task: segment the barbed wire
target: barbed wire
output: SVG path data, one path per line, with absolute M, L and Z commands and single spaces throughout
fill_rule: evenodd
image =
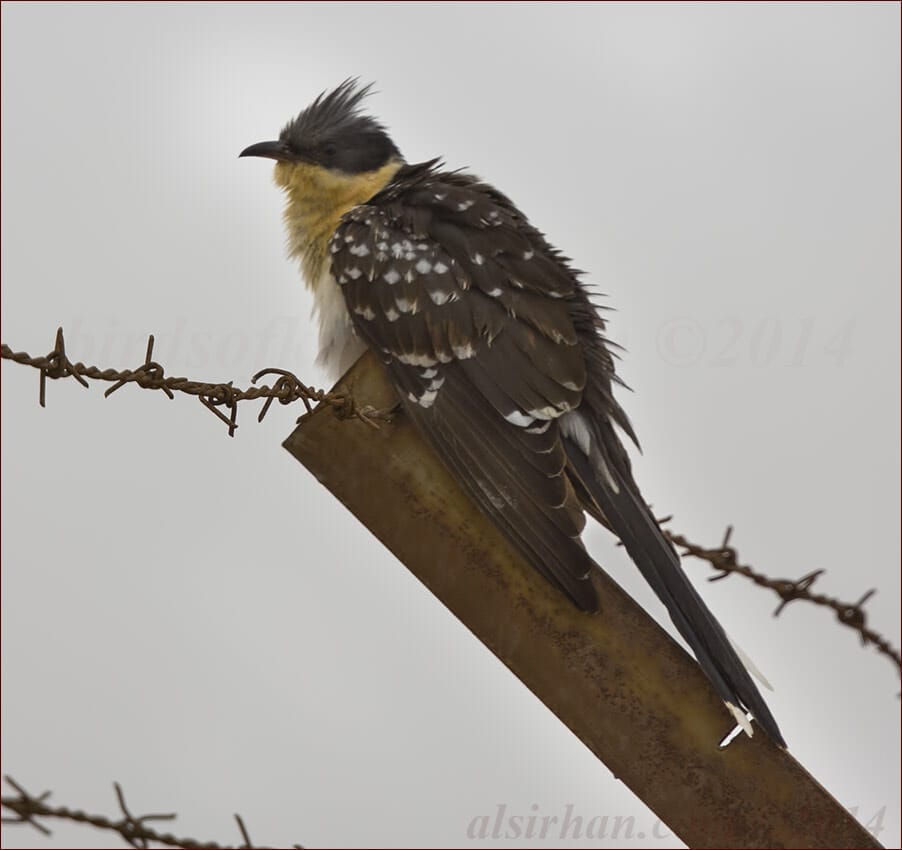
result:
M 857 631 L 864 647 L 870 644 L 893 662 L 902 675 L 902 660 L 899 650 L 894 649 L 882 635 L 867 627 L 867 616 L 863 606 L 876 593 L 876 589 L 869 589 L 856 603 L 848 603 L 831 596 L 812 592 L 812 585 L 827 572 L 823 569 L 814 570 L 796 580 L 771 578 L 755 570 L 750 566 L 739 563 L 739 556 L 736 548 L 730 545 L 733 527 L 728 525 L 720 546 L 713 548 L 705 548 L 688 540 L 685 536 L 666 530 L 665 534 L 672 543 L 681 548 L 683 557 L 692 557 L 705 561 L 720 574 L 709 577 L 708 581 L 719 581 L 733 574 L 744 576 L 759 586 L 772 590 L 781 600 L 774 612 L 773 617 L 779 616 L 791 602 L 800 600 L 832 609 L 840 623 Z
M 392 413 L 367 406 L 358 407 L 352 396 L 309 387 L 290 371 L 277 368 L 263 369 L 252 377 L 253 384 L 268 374 L 278 376 L 272 387 L 265 385 L 242 389 L 234 387 L 232 383 L 210 383 L 165 375 L 163 367 L 153 359 L 154 335 L 149 336 L 144 362 L 137 369 L 120 371 L 71 362 L 66 353 L 64 335 L 61 327 L 57 331 L 54 348 L 45 356 L 34 357 L 24 352 L 15 352 L 5 343 L 0 346 L 0 358 L 40 370 L 39 403 L 46 407 L 46 379 L 73 378 L 87 388 L 87 379 L 110 382 L 114 384 L 103 394 L 107 397 L 127 383 L 133 383 L 143 388 L 161 390 L 171 399 L 179 392 L 195 396 L 228 427 L 229 436 L 235 436 L 238 402 L 246 400 L 265 400 L 257 421 L 262 421 L 274 399 L 285 405 L 301 401 L 310 413 L 313 402 L 330 404 L 339 418 L 357 418 L 377 429 L 380 421 L 390 421 Z M 820 568 L 796 580 L 771 578 L 739 563 L 737 550 L 729 544 L 733 527 L 728 527 L 720 547 L 707 548 L 688 540 L 685 536 L 669 531 L 664 532 L 672 542 L 683 550 L 681 555 L 707 561 L 719 574 L 709 579 L 714 582 L 735 573 L 745 576 L 757 585 L 773 591 L 782 599 L 773 616 L 778 616 L 790 602 L 799 600 L 833 609 L 840 623 L 856 630 L 864 646 L 871 644 L 902 672 L 902 658 L 883 636 L 868 628 L 864 604 L 876 593 L 875 589 L 868 590 L 856 603 L 845 603 L 834 597 L 811 592 L 812 584 L 826 572 Z M 230 415 L 224 415 L 218 407 L 225 407 Z
M 210 841 L 199 841 L 189 838 L 178 838 L 171 833 L 161 832 L 148 825 L 148 821 L 170 821 L 176 818 L 175 813 L 133 815 L 127 805 L 124 793 L 119 783 L 114 783 L 115 794 L 122 817 L 115 819 L 102 815 L 91 814 L 64 806 L 51 806 L 46 802 L 52 793 L 48 791 L 36 796 L 31 794 L 9 776 L 4 776 L 5 780 L 17 794 L 13 796 L 3 796 L 0 800 L 0 807 L 13 813 L 12 817 L 3 816 L 2 821 L 4 825 L 29 825 L 46 836 L 50 836 L 52 831 L 36 818 L 55 818 L 93 826 L 99 829 L 116 832 L 131 846 L 137 848 L 148 848 L 151 841 L 165 846 L 203 850 L 225 850 L 229 848 L 254 848 L 243 820 L 239 814 L 234 814 L 243 843 L 236 845 L 224 845 Z M 292 844 L 292 848 L 302 848 L 301 844 Z
M 309 413 L 314 402 L 330 404 L 340 419 L 356 418 L 378 429 L 378 420 L 387 421 L 391 414 L 368 407 L 358 407 L 350 395 L 325 391 L 308 386 L 290 371 L 278 368 L 262 369 L 251 378 L 253 384 L 267 376 L 278 376 L 273 385 L 252 386 L 245 389 L 236 387 L 231 383 L 212 383 L 165 375 L 163 366 L 153 359 L 154 335 L 149 335 L 144 362 L 135 369 L 118 370 L 85 365 L 81 362 L 72 363 L 66 352 L 63 330 L 58 328 L 54 347 L 47 355 L 35 357 L 25 352 L 15 352 L 5 343 L 0 346 L 0 358 L 40 370 L 39 404 L 46 407 L 46 379 L 73 378 L 84 387 L 88 387 L 87 379 L 114 383 L 104 394 L 106 398 L 130 382 L 146 389 L 162 390 L 171 400 L 176 392 L 197 397 L 204 406 L 226 424 L 230 436 L 234 436 L 239 402 L 247 400 L 265 400 L 257 420 L 262 421 L 274 400 L 285 405 L 301 400 Z M 225 408 L 229 415 L 225 415 L 219 408 Z

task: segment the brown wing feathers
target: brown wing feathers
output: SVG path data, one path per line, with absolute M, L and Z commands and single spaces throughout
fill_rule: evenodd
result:
M 517 230 L 513 214 L 473 187 L 470 179 L 457 176 L 458 185 L 415 172 L 367 205 L 351 211 L 333 241 L 333 268 L 359 332 L 372 348 L 383 353 L 409 414 L 471 495 L 505 528 L 534 566 L 565 590 L 583 608 L 594 609 L 598 601 L 586 577 L 593 564 L 579 540 L 585 517 L 566 474 L 567 460 L 554 419 L 579 403 L 587 375 L 565 301 L 539 295 L 542 277 L 548 277 L 545 258 L 541 256 L 536 276 L 527 275 L 530 261 L 539 257 L 530 238 Z M 549 281 L 556 295 L 564 296 L 574 284 L 558 271 Z
M 342 289 L 358 334 L 384 358 L 409 416 L 468 493 L 522 551 L 531 564 L 587 611 L 599 604 L 587 575 L 595 565 L 580 542 L 585 508 L 617 534 L 666 607 L 723 699 L 750 708 L 771 737 L 782 744 L 778 728 L 722 630 L 684 575 L 675 552 L 666 542 L 634 483 L 627 454 L 614 429 L 614 424 L 635 440 L 628 418 L 613 396 L 613 356 L 603 334 L 604 324 L 567 262 L 502 194 L 466 174 L 437 174 L 434 163 L 402 168 L 392 183 L 367 204 L 347 212 L 331 243 L 333 273 Z

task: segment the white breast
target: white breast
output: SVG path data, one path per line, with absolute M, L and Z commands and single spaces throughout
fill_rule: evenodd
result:
M 342 376 L 366 349 L 366 345 L 356 335 L 340 288 L 328 270 L 322 274 L 321 279 L 311 286 L 314 297 L 313 314 L 319 325 L 319 349 L 317 364 L 325 369 L 331 379 L 336 380 Z

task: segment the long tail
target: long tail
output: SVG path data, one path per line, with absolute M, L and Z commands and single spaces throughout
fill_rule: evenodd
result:
M 605 459 L 597 440 L 597 431 L 590 440 L 564 439 L 569 460 L 586 490 L 645 578 L 666 607 L 676 627 L 692 649 L 701 667 L 741 725 L 748 726 L 744 712 L 748 710 L 771 739 L 781 747 L 786 746 L 777 724 L 759 691 L 723 629 L 685 575 L 676 551 L 664 537 L 656 521 L 638 491 L 629 472 L 624 475 Z

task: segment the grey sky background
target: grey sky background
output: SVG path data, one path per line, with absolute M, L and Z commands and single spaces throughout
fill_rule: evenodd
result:
M 824 567 L 823 590 L 852 601 L 873 586 L 869 623 L 899 644 L 899 8 L 897 4 L 764 5 L 54 5 L 2 4 L 2 340 L 18 350 L 45 353 L 62 324 L 72 358 L 122 369 L 142 362 L 147 333 L 157 334 L 156 357 L 171 374 L 246 384 L 257 369 L 280 365 L 319 385 L 308 295 L 284 253 L 280 198 L 266 162 L 237 160 L 241 148 L 272 136 L 319 92 L 354 74 L 378 84 L 370 104 L 411 162 L 441 155 L 494 181 L 610 297 L 612 337 L 627 347 L 621 372 L 635 391 L 624 399 L 644 446 L 637 473 L 647 498 L 689 537 L 714 545 L 730 522 L 743 559 L 773 576 L 794 577 Z M 506 804 L 508 815 L 634 816 L 633 834 L 563 843 L 582 846 L 682 847 L 638 800 L 280 446 L 301 410 L 276 406 L 259 426 L 252 405 L 241 408 L 236 439 L 196 402 L 126 387 L 107 401 L 101 387 L 52 382 L 45 411 L 37 406 L 37 373 L 5 362 L 2 367 L 3 772 L 67 805 L 113 813 L 112 780 L 121 781 L 135 811 L 178 811 L 177 835 L 236 843 L 232 812 L 242 813 L 259 845 L 510 846 L 512 841 L 469 841 L 469 821 Z M 796 604 L 774 621 L 775 597 L 738 579 L 708 585 L 706 567 L 689 562 L 686 568 L 730 633 L 776 685 L 769 700 L 796 758 L 889 847 L 900 844 L 899 681 L 892 666 L 822 609 Z M 618 581 L 662 622 L 664 611 L 605 531 L 592 529 L 587 545 Z M 54 824 L 54 837 L 3 827 L 4 847 L 122 846 L 93 830 Z

